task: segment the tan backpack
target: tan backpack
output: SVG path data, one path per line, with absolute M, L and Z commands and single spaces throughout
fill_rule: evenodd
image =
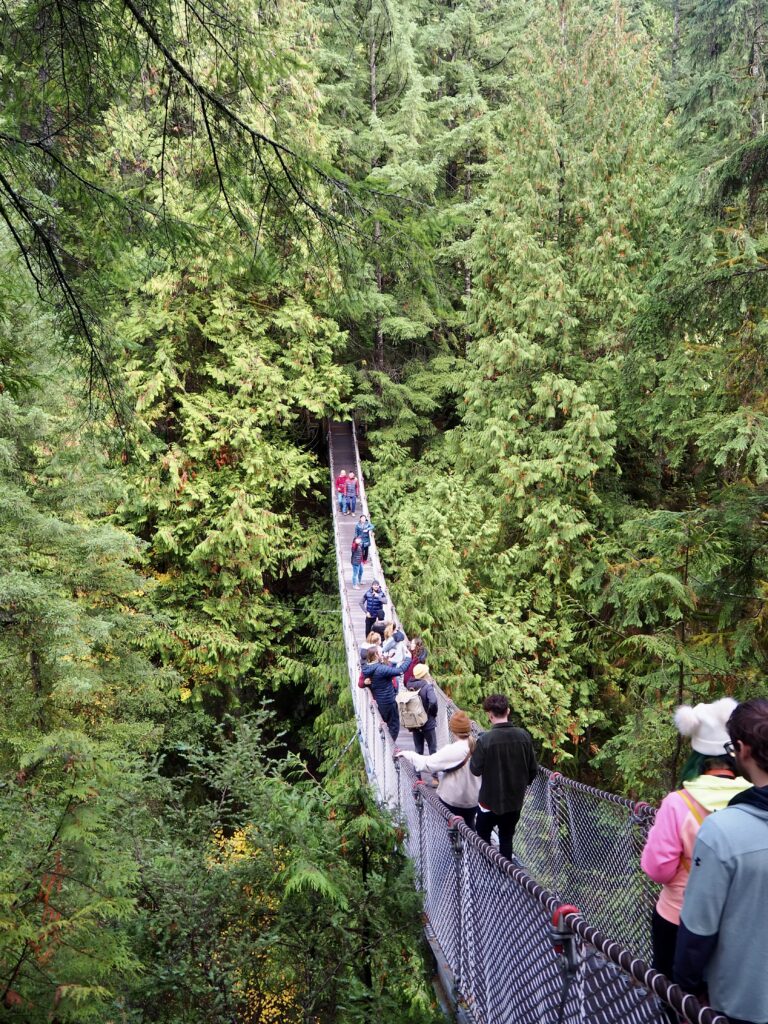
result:
M 427 721 L 428 716 L 418 691 L 408 689 L 402 685 L 396 695 L 396 701 L 398 708 L 400 722 L 402 727 L 411 730 L 422 727 Z

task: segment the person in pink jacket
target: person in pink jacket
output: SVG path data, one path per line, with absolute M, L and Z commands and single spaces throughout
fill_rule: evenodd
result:
M 691 737 L 692 752 L 682 771 L 681 788 L 667 795 L 660 805 L 641 857 L 641 868 L 651 879 L 663 886 L 652 916 L 653 968 L 672 978 L 676 941 L 685 889 L 689 876 L 692 853 L 698 831 L 705 817 L 725 807 L 733 796 L 749 787 L 749 782 L 736 776 L 734 760 L 724 751 L 729 739 L 725 724 L 738 703 L 730 697 L 712 703 L 678 707 L 675 713 L 675 724 L 682 735 Z

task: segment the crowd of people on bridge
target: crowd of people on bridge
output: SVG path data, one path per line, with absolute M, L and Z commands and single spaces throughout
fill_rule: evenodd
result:
M 690 737 L 692 749 L 678 787 L 661 802 L 641 857 L 641 869 L 661 888 L 651 924 L 654 968 L 728 1017 L 732 1024 L 768 1024 L 768 699 L 758 698 L 739 703 L 728 696 L 708 704 L 678 707 L 674 718 L 681 735 Z M 498 828 L 500 854 L 513 860 L 513 838 L 527 788 L 535 778 L 537 765 L 530 733 L 509 723 L 509 701 L 503 694 L 490 694 L 482 704 L 492 728 L 478 735 L 465 711 L 454 711 L 448 723 L 450 742 L 437 749 L 438 697 L 422 638 L 408 639 L 393 617 L 387 618 L 388 600 L 381 584 L 374 579 L 359 603 L 366 615 L 358 686 L 369 687 L 379 712 L 395 743 L 403 727 L 412 734 L 414 751 L 395 749 L 395 756 L 409 760 L 418 773 L 429 773 L 443 804 L 487 842 Z M 361 515 L 352 546 L 352 587 L 360 587 L 374 525 Z M 341 514 L 353 513 L 359 489 L 354 474 L 343 473 L 335 480 Z M 669 1020 L 675 1024 L 678 1016 L 669 1009 Z
M 437 795 L 446 807 L 489 843 L 495 827 L 498 831 L 500 853 L 509 859 L 513 858 L 513 836 L 521 813 L 526 789 L 536 777 L 537 764 L 530 733 L 509 723 L 510 706 L 506 695 L 494 694 L 487 696 L 482 705 L 491 722 L 491 728 L 477 737 L 473 735 L 469 716 L 462 710 L 454 711 L 448 723 L 451 742 L 437 750 L 437 721 L 439 706 L 435 683 L 425 659 L 427 651 L 420 637 L 411 640 L 406 653 L 398 653 L 398 646 L 406 641 L 403 632 L 395 627 L 390 639 L 395 645 L 387 651 L 387 643 L 381 644 L 379 633 L 371 630 L 361 650 L 363 657 L 358 686 L 370 688 L 379 712 L 393 739 L 397 741 L 402 729 L 407 729 L 413 738 L 414 751 L 395 748 L 395 756 L 409 760 L 419 774 L 426 772 L 437 787 Z M 392 624 L 385 627 L 385 633 L 392 629 Z
M 503 694 L 490 694 L 483 703 L 492 728 L 475 739 L 468 714 L 456 710 L 449 720 L 450 743 L 437 750 L 437 720 L 439 709 L 436 687 L 427 663 L 428 651 L 420 636 L 409 640 L 392 616 L 388 616 L 389 601 L 379 581 L 374 579 L 359 601 L 365 617 L 359 686 L 369 688 L 381 717 L 395 743 L 403 728 L 413 737 L 414 751 L 396 749 L 396 756 L 409 760 L 419 774 L 426 773 L 444 805 L 489 843 L 494 829 L 498 830 L 500 853 L 510 859 L 513 855 L 513 837 L 522 808 L 525 792 L 537 773 L 537 764 L 530 733 L 509 723 L 509 702 Z M 352 589 L 360 588 L 375 526 L 365 515 L 359 516 L 351 546 Z M 341 515 L 354 513 L 360 485 L 354 474 L 342 470 L 334 481 Z

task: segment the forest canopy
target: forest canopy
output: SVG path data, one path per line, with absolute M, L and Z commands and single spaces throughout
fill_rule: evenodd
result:
M 682 757 L 670 715 L 676 704 L 762 694 L 768 649 L 768 514 L 766 4 L 681 0 L 336 0 L 172 1 L 11 0 L 0 7 L 0 653 L 6 686 L 0 746 L 0 1001 L 13 1020 L 136 1024 L 415 1021 L 438 1019 L 419 936 L 419 901 L 396 834 L 372 801 L 357 747 L 338 613 L 324 424 L 354 416 L 361 436 L 368 495 L 392 595 L 407 628 L 424 636 L 436 680 L 476 718 L 485 693 L 505 692 L 545 762 L 585 780 L 653 801 L 676 780 Z

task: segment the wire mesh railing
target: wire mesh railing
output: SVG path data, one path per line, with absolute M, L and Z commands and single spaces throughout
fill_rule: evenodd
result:
M 530 873 L 559 896 L 577 904 L 591 922 L 645 959 L 650 959 L 650 919 L 659 889 L 640 869 L 640 856 L 655 812 L 649 806 L 607 799 L 610 795 L 576 783 L 555 772 L 540 769 L 534 784 L 529 788 L 519 829 L 518 854 Z
M 409 762 L 394 758 L 394 744 L 377 711 L 369 690 L 358 688 L 359 654 L 347 593 L 335 496 L 331 486 L 343 631 L 359 737 L 367 774 L 379 801 L 405 826 L 406 850 L 414 864 L 427 920 L 453 975 L 455 1001 L 478 1024 L 666 1024 L 665 1003 L 691 1024 L 728 1024 L 727 1019 L 699 1002 L 646 965 L 650 951 L 649 924 L 657 889 L 639 869 L 639 856 L 655 813 L 652 809 L 541 768 L 529 790 L 514 840 L 521 867 L 507 860 L 446 809 L 432 788 L 423 786 Z M 457 706 L 439 690 L 438 745 L 448 742 L 448 723 Z M 562 953 L 555 954 L 551 918 L 566 902 L 578 905 L 578 912 L 560 913 Z M 353 426 L 351 426 L 362 509 L 368 512 Z M 384 579 L 374 541 L 370 553 L 376 577 Z M 332 480 L 336 477 L 333 444 L 329 443 Z

